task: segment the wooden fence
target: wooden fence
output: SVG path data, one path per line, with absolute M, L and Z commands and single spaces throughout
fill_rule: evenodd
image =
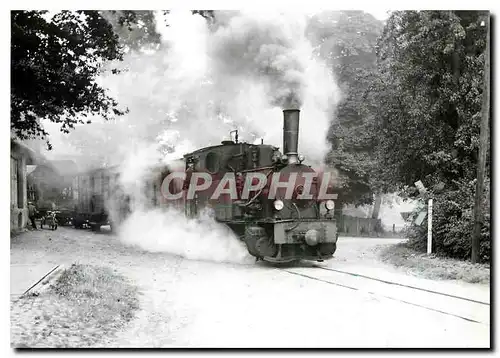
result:
M 383 232 L 381 220 L 380 219 L 364 218 L 350 216 L 346 215 L 342 215 L 340 219 L 341 220 L 337 220 L 337 227 L 339 232 L 351 236 L 366 236 L 370 235 L 379 234 Z

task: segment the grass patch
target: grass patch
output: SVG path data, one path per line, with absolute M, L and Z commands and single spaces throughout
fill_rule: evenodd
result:
M 379 258 L 383 261 L 405 269 L 410 273 L 432 279 L 451 280 L 460 280 L 471 283 L 479 283 L 488 284 L 490 281 L 490 266 L 487 264 L 473 264 L 468 261 L 464 261 L 436 256 L 432 254 L 428 255 L 414 250 L 405 243 L 399 243 L 394 245 L 383 247 L 379 252 Z
M 104 343 L 106 338 L 110 337 L 134 317 L 135 312 L 138 308 L 138 292 L 136 287 L 131 285 L 126 279 L 109 268 L 86 265 L 72 265 L 63 272 L 55 283 L 46 291 L 38 296 L 27 296 L 11 303 L 11 345 L 16 348 L 29 347 L 49 347 L 53 348 L 86 347 L 94 347 Z

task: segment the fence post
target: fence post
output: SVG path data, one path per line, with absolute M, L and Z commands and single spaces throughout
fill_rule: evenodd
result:
M 433 203 L 433 199 L 429 199 L 428 204 L 428 232 L 427 237 L 428 235 L 427 246 L 427 254 L 430 254 L 432 251 L 432 215 Z

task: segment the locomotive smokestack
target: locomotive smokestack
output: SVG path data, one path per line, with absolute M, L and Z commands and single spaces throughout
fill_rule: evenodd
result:
M 293 164 L 298 163 L 298 146 L 299 124 L 299 116 L 300 110 L 296 109 L 287 109 L 283 111 L 284 116 L 283 139 L 283 148 L 284 154 L 288 156 L 288 163 Z

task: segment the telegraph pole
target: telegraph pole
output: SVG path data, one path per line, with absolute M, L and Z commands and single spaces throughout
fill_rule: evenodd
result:
M 487 35 L 486 40 L 486 46 L 484 54 L 484 79 L 482 103 L 479 151 L 476 188 L 474 206 L 474 225 L 471 242 L 471 262 L 476 264 L 479 260 L 479 255 L 481 228 L 483 219 L 482 201 L 484 189 L 485 166 L 488 143 L 490 100 L 490 25 L 490 15 L 488 11 L 485 21 L 486 31 Z

